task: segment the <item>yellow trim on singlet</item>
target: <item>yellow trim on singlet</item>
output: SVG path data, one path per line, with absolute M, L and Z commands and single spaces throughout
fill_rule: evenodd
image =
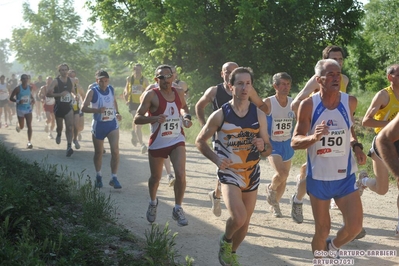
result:
M 399 101 L 396 97 L 391 87 L 384 88 L 388 93 L 389 97 L 389 101 L 387 105 L 383 108 L 377 111 L 373 118 L 376 120 L 381 121 L 391 121 L 396 115 L 399 111 Z M 381 131 L 382 127 L 379 127 L 374 129 L 374 130 L 376 134 Z

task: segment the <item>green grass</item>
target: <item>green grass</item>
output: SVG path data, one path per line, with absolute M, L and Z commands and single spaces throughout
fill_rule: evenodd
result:
M 83 180 L 84 172 L 76 173 L 70 173 L 67 168 L 61 165 L 49 165 L 44 162 L 32 164 L 22 160 L 8 150 L 0 143 L 0 205 L 0 257 L 1 265 L 97 265 L 154 265 L 147 259 L 154 254 L 148 253 L 155 248 L 148 245 L 157 244 L 157 248 L 171 251 L 165 261 L 161 261 L 156 265 L 178 265 L 171 260 L 178 255 L 173 249 L 175 236 L 166 242 L 146 242 L 136 237 L 130 232 L 116 223 L 115 213 L 116 209 L 114 201 L 94 187 L 90 179 Z M 154 239 L 167 239 L 170 232 L 166 225 L 166 230 L 153 233 Z M 191 259 L 187 258 L 185 265 L 191 265 Z

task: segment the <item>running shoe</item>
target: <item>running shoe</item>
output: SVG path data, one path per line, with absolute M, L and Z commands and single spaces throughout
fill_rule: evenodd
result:
M 176 180 L 174 176 L 171 174 L 170 174 L 166 177 L 168 177 L 168 181 L 169 187 L 173 187 Z
M 215 195 L 215 191 L 210 191 L 208 194 L 209 197 L 212 204 L 212 205 L 211 209 L 214 215 L 218 217 L 221 216 L 221 207 L 220 198 L 216 198 Z
M 27 145 L 27 149 L 32 149 L 33 147 L 33 146 L 30 141 L 29 143 L 28 141 Z
M 276 197 L 277 191 L 270 189 L 270 185 L 269 183 L 266 187 L 266 199 L 268 203 L 276 209 L 278 208 L 279 210 L 279 203 L 277 201 Z
M 157 213 L 158 199 L 157 197 L 156 201 L 156 205 L 153 205 L 150 203 L 147 210 L 146 217 L 148 222 L 151 223 L 155 222 Z
M 360 194 L 360 196 L 362 196 L 364 189 L 368 188 L 362 184 L 362 180 L 367 177 L 368 177 L 368 175 L 366 171 L 362 170 L 362 172 L 361 170 L 358 176 L 358 179 L 356 183 Z
M 56 141 L 56 144 L 60 144 L 61 142 L 61 134 L 57 134 L 55 141 Z
M 136 146 L 138 142 L 137 136 L 135 132 L 136 131 L 131 131 L 131 141 L 132 145 L 136 147 Z
M 326 245 L 328 253 L 328 255 L 330 258 L 334 258 L 338 259 L 340 258 L 339 253 L 339 249 L 335 250 L 331 250 L 332 241 L 330 238 L 326 240 Z
M 219 244 L 220 246 L 218 256 L 220 264 L 224 266 L 228 266 L 232 265 L 233 258 L 232 257 L 232 243 L 229 243 L 224 240 L 224 234 L 222 234 L 220 238 Z
M 279 218 L 283 217 L 279 204 L 278 204 L 274 206 L 270 206 L 270 211 L 274 217 Z
M 19 133 L 21 130 L 19 126 L 16 126 L 16 131 Z
M 177 221 L 178 226 L 184 226 L 188 225 L 188 221 L 185 216 L 185 214 L 182 208 L 181 207 L 176 210 L 177 209 L 173 208 L 172 217 L 173 219 Z
M 72 148 L 67 148 L 66 157 L 71 157 L 71 156 L 73 153 L 74 152 Z
M 365 237 L 366 235 L 366 231 L 363 227 L 361 231 L 354 239 L 358 239 L 357 240 Z
M 121 189 L 122 187 L 117 179 L 117 177 L 112 177 L 109 183 L 110 186 L 114 187 L 114 189 Z
M 48 134 L 48 138 L 50 139 L 53 139 L 54 138 L 51 132 Z
M 141 146 L 141 153 L 144 154 L 146 153 L 148 149 L 147 150 L 147 146 L 143 143 Z
M 330 205 L 330 209 L 333 210 L 339 210 L 338 206 L 336 205 L 338 204 L 336 204 L 334 199 L 331 199 Z
M 102 188 L 103 186 L 102 180 L 102 176 L 98 175 L 96 175 L 95 186 L 97 188 Z
M 238 260 L 239 257 L 238 256 L 236 253 L 232 253 L 232 257 L 231 266 L 239 266 L 241 265 Z
M 79 140 L 73 140 L 74 145 L 77 150 L 80 149 L 80 145 L 78 141 Z
M 291 199 L 291 216 L 294 221 L 299 224 L 303 222 L 303 203 L 296 203 L 294 200 L 296 196 L 296 194 L 294 194 Z

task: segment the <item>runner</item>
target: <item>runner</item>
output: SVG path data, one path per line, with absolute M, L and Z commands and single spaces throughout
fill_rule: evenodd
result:
M 85 96 L 82 88 L 79 83 L 79 79 L 76 77 L 76 73 L 75 70 L 69 70 L 68 73 L 68 77 L 74 80 L 74 88 L 73 90 L 75 95 L 77 96 L 76 99 L 77 100 L 73 99 L 72 104 L 74 120 L 73 125 L 73 141 L 75 148 L 76 149 L 80 149 L 79 139 L 80 141 L 81 139 L 81 133 L 79 132 L 83 131 L 84 125 L 84 116 L 80 109 L 80 104 L 82 103 Z
M 268 132 L 273 149 L 271 155 L 268 157 L 270 164 L 276 172 L 273 176 L 271 183 L 266 185 L 266 200 L 271 206 L 272 215 L 279 218 L 283 216 L 281 212 L 279 203 L 284 193 L 286 187 L 286 183 L 291 166 L 291 160 L 294 154 L 294 151 L 290 145 L 292 136 L 295 115 L 291 108 L 292 98 L 288 96 L 290 92 L 292 80 L 290 76 L 285 72 L 274 74 L 273 79 L 273 86 L 276 92 L 273 96 L 264 99 L 269 111 L 267 114 Z
M 140 103 L 140 97 L 149 84 L 148 80 L 142 75 L 142 64 L 135 64 L 132 75 L 126 78 L 126 83 L 123 95 L 129 108 L 129 111 L 134 119 L 137 110 Z M 138 142 L 141 146 L 141 153 L 144 154 L 147 152 L 147 147 L 144 143 L 142 139 L 141 125 L 136 124 L 132 120 L 132 133 L 131 131 L 132 136 L 131 141 L 134 146 L 136 146 Z
M 399 64 L 394 64 L 387 67 L 386 73 L 390 86 L 387 87 L 379 91 L 372 100 L 362 122 L 363 126 L 368 127 L 372 127 L 377 135 L 378 136 L 379 132 L 395 118 L 399 111 Z M 375 136 L 368 154 L 372 159 L 375 178 L 369 178 L 367 173 L 363 172 L 359 174 L 358 185 L 361 189 L 362 192 L 366 187 L 380 195 L 384 195 L 388 192 L 389 186 L 389 173 L 375 146 L 375 141 L 376 137 Z M 395 229 L 395 236 L 399 232 Z M 398 224 L 399 222 L 399 216 L 398 218 Z
M 50 85 L 47 89 L 47 97 L 55 97 L 55 102 L 54 111 L 56 119 L 56 128 L 57 134 L 56 139 L 56 143 L 60 145 L 64 120 L 66 129 L 65 130 L 67 141 L 67 147 L 66 156 L 70 157 L 74 152 L 71 146 L 73 135 L 73 111 L 71 103 L 74 97 L 76 100 L 76 96 L 73 91 L 74 85 L 74 81 L 67 76 L 68 74 L 69 66 L 65 63 L 58 65 L 58 70 L 60 74 Z
M 92 139 L 95 151 L 93 160 L 96 172 L 95 188 L 103 188 L 102 177 L 102 171 L 101 173 L 103 151 L 104 139 L 107 138 L 109 142 L 111 151 L 111 179 L 109 185 L 117 189 L 121 189 L 122 187 L 117 178 L 117 172 L 119 164 L 119 125 L 117 121 L 121 121 L 122 118 L 118 111 L 118 106 L 116 101 L 114 88 L 109 83 L 109 76 L 107 72 L 103 70 L 96 71 L 96 84 L 91 84 L 81 107 L 82 112 L 93 113 L 92 134 Z
M 8 116 L 10 115 L 9 106 L 9 92 L 7 86 L 7 85 L 5 82 L 5 77 L 6 76 L 2 75 L 0 77 L 0 128 L 2 127 L 2 123 L 1 119 L 3 112 L 4 114 L 4 122 L 5 120 L 4 127 L 7 128 L 8 126 L 7 122 L 8 120 Z
M 155 79 L 158 83 L 158 87 L 145 92 L 134 119 L 135 124 L 150 124 L 151 132 L 148 155 L 151 174 L 148 184 L 149 188 L 150 200 L 147 212 L 147 220 L 151 223 L 155 222 L 156 218 L 158 202 L 157 193 L 158 188 L 162 175 L 163 161 L 169 156 L 173 165 L 176 180 L 174 184 L 175 202 L 175 206 L 172 212 L 172 218 L 177 221 L 178 226 L 184 226 L 188 225 L 188 221 L 185 216 L 182 206 L 183 199 L 186 186 L 186 171 L 185 167 L 186 159 L 185 138 L 182 126 L 188 128 L 192 126 L 191 118 L 184 97 L 184 91 L 175 89 L 172 85 L 173 79 L 173 71 L 169 65 L 159 65 L 155 71 Z
M 220 265 L 240 265 L 236 253 L 239 246 L 246 236 L 250 220 L 255 207 L 257 196 L 257 191 L 260 181 L 260 156 L 265 157 L 271 153 L 271 147 L 267 130 L 267 124 L 265 114 L 249 101 L 249 97 L 253 82 L 253 74 L 251 68 L 239 67 L 232 71 L 229 81 L 229 88 L 232 93 L 232 100 L 225 104 L 211 115 L 197 137 L 196 144 L 198 150 L 218 167 L 218 176 L 221 186 L 223 198 L 230 215 L 226 223 L 226 228 L 220 239 L 219 259 Z M 207 144 L 208 139 L 215 136 L 215 153 Z
M 39 97 L 43 105 L 43 109 L 45 113 L 46 117 L 46 121 L 45 122 L 46 124 L 44 130 L 48 135 L 49 140 L 54 138 L 52 133 L 53 133 L 55 126 L 55 120 L 54 109 L 55 101 L 54 97 L 47 97 L 47 89 L 53 81 L 53 78 L 49 76 L 49 77 L 46 78 L 46 84 L 40 88 L 39 93 Z
M 224 104 L 232 99 L 232 95 L 229 86 L 229 77 L 232 71 L 238 67 L 238 64 L 234 62 L 227 62 L 222 66 L 221 75 L 223 79 L 223 83 L 211 87 L 206 90 L 204 94 L 197 103 L 195 107 L 197 118 L 202 128 L 205 124 L 205 109 L 208 104 L 212 103 L 212 107 L 213 111 L 217 110 Z M 211 209 L 214 215 L 218 217 L 221 215 L 221 207 L 220 203 L 221 193 L 219 180 L 216 180 L 216 185 L 214 190 L 209 192 L 208 195 L 210 199 L 212 205 Z M 250 100 L 259 108 L 266 113 L 268 112 L 267 106 L 257 94 L 253 88 L 249 91 L 250 95 Z
M 27 133 L 28 139 L 27 148 L 32 150 L 33 146 L 31 142 L 32 134 L 32 111 L 35 101 L 34 97 L 33 97 L 29 83 L 29 78 L 27 74 L 23 74 L 21 77 L 21 83 L 19 86 L 15 87 L 10 96 L 9 100 L 16 103 L 18 123 L 15 130 L 19 133 L 22 128 L 23 130 L 25 121 L 26 119 Z
M 307 165 L 306 188 L 310 198 L 315 224 L 315 232 L 312 242 L 312 251 L 315 257 L 320 257 L 318 251 L 331 251 L 330 255 L 336 257 L 339 248 L 354 239 L 362 230 L 363 213 L 360 194 L 357 190 L 355 174 L 357 170 L 355 155 L 358 162 L 364 162 L 366 157 L 352 134 L 351 128 L 354 120 L 353 116 L 357 103 L 356 98 L 340 91 L 341 73 L 341 68 L 338 62 L 332 59 L 323 59 L 318 62 L 315 67 L 316 80 L 320 87 L 319 92 L 303 101 L 298 110 L 297 122 L 292 139 L 291 146 L 295 149 L 307 149 Z M 330 201 L 333 197 L 343 216 L 344 223 L 334 239 L 328 239 L 331 226 L 331 220 L 329 211 Z

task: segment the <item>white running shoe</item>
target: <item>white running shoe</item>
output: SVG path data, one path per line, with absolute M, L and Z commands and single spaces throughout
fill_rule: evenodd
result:
M 173 187 L 176 180 L 174 176 L 171 174 L 170 174 L 167 176 L 168 180 L 169 187 Z
M 214 215 L 218 217 L 221 216 L 221 209 L 220 198 L 217 198 L 213 195 L 215 195 L 215 191 L 210 191 L 208 194 L 209 197 L 212 204 L 212 206 L 211 208 Z

